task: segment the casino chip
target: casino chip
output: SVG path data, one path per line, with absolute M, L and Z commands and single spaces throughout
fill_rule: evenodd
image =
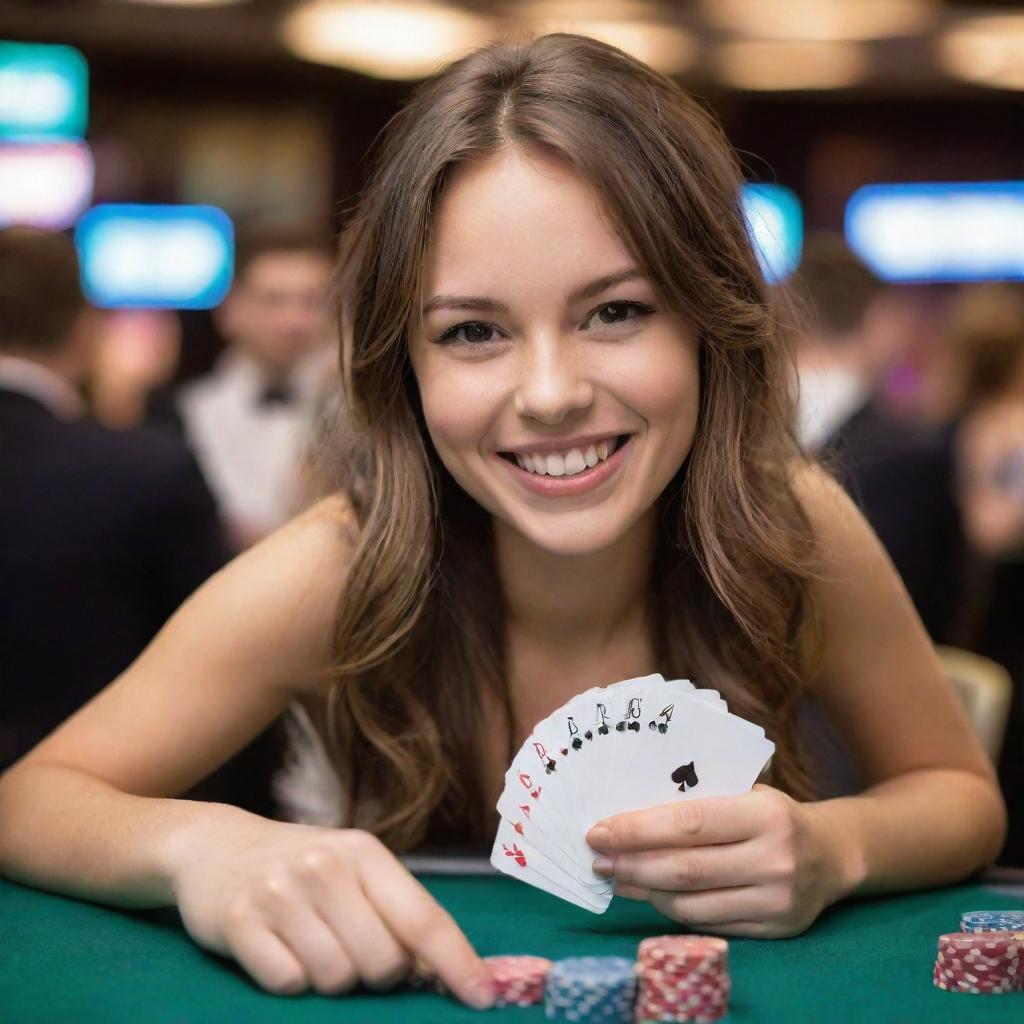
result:
M 524 956 L 491 956 L 483 958 L 490 971 L 493 985 L 497 996 L 495 1006 L 499 1007 L 514 1006 L 528 1006 L 540 1003 L 544 1000 L 545 981 L 552 964 L 550 960 L 539 957 L 522 955 Z
M 636 987 L 635 964 L 626 958 L 610 956 L 602 957 L 587 956 L 566 958 L 555 963 L 548 972 L 545 996 L 545 1016 L 548 1020 L 574 1022 L 591 1022 L 603 1024 L 630 1024 L 633 1019 L 633 1009 Z
M 714 1021 L 727 1012 L 730 987 L 727 956 L 729 944 L 721 938 L 691 935 L 650 937 L 641 942 L 638 949 L 638 986 L 635 1020 L 639 1022 L 691 1022 L 697 1024 Z
M 996 931 L 1024 931 L 1024 910 L 1006 910 L 1002 911 L 975 911 L 965 912 L 961 917 L 961 932 L 968 933 L 974 933 Z
M 1022 990 L 1021 973 L 1021 952 L 1024 947 L 1024 932 L 985 932 L 969 933 L 962 932 L 941 935 L 938 940 L 938 949 L 933 975 L 934 985 L 946 991 L 995 994 Z

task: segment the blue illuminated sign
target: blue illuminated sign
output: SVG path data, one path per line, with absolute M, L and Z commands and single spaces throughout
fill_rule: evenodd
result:
M 848 244 L 880 278 L 896 282 L 946 282 L 1024 279 L 1024 182 L 984 182 L 978 183 L 869 185 L 854 193 L 846 208 L 845 229 Z
M 803 220 L 801 204 L 795 193 L 783 186 L 772 184 L 748 184 L 742 188 L 742 210 L 765 278 L 770 283 L 781 281 L 793 273 L 799 263 L 803 242 Z
M 54 137 L 70 139 L 81 138 L 85 135 L 88 111 L 88 68 L 84 56 L 72 46 L 0 42 L 0 137 L 36 139 Z
M 231 284 L 234 255 L 234 234 L 231 219 L 217 207 L 202 206 L 103 205 L 91 208 L 80 220 L 75 236 L 82 266 L 83 285 L 90 302 L 105 308 L 160 308 L 201 309 L 219 305 Z

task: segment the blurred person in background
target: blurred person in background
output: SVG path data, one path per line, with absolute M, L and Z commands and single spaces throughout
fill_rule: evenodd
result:
M 963 624 L 964 644 L 1006 666 L 1014 683 L 1014 694 L 1000 766 L 1000 779 L 1010 812 L 1010 828 L 1001 863 L 1024 866 L 1024 763 L 1020 751 L 1024 736 L 1024 293 L 1019 286 L 992 284 L 965 288 L 950 315 L 950 347 L 962 391 L 955 420 L 958 494 L 966 534 L 973 556 L 971 588 Z
M 102 423 L 115 429 L 136 425 L 145 418 L 149 394 L 170 384 L 179 366 L 181 349 L 181 324 L 177 311 L 165 309 L 118 309 L 107 312 L 94 344 L 94 355 L 89 374 L 87 399 L 91 413 Z
M 26 228 L 0 230 L 0 500 L 0 644 L 3 690 L 0 718 L 0 769 L 12 763 L 131 662 L 180 603 L 228 560 L 230 552 L 210 494 L 190 452 L 176 439 L 141 430 L 112 431 L 90 419 L 80 393 L 92 364 L 102 314 L 86 305 L 81 288 L 77 255 L 69 237 Z
M 236 549 L 244 549 L 278 526 L 298 509 L 300 457 L 311 428 L 317 397 L 330 373 L 334 354 L 326 314 L 333 255 L 325 236 L 304 228 L 283 228 L 239 233 L 234 283 L 224 303 L 214 311 L 215 326 L 228 345 L 210 374 L 182 387 L 174 398 L 174 413 L 213 491 Z
M 793 286 L 808 315 L 797 348 L 798 397 L 797 430 L 803 447 L 829 465 L 877 533 L 897 569 L 933 641 L 946 642 L 955 627 L 964 554 L 962 533 L 954 496 L 951 433 L 897 420 L 884 407 L 880 390 L 886 373 L 892 365 L 900 344 L 881 281 L 836 236 L 810 236 Z

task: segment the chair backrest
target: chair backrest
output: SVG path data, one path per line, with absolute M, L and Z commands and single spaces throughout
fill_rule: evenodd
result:
M 947 675 L 964 706 L 970 720 L 993 764 L 997 764 L 1004 737 L 1012 696 L 1012 680 L 1006 669 L 995 661 L 959 648 L 939 646 L 937 650 Z

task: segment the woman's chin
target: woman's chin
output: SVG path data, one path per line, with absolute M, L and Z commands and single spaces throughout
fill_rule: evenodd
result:
M 545 517 L 546 522 L 529 521 L 507 523 L 526 541 L 547 554 L 566 557 L 583 556 L 599 552 L 610 546 L 623 536 L 625 529 L 608 522 L 605 518 L 594 521 L 589 516 L 570 515 Z

